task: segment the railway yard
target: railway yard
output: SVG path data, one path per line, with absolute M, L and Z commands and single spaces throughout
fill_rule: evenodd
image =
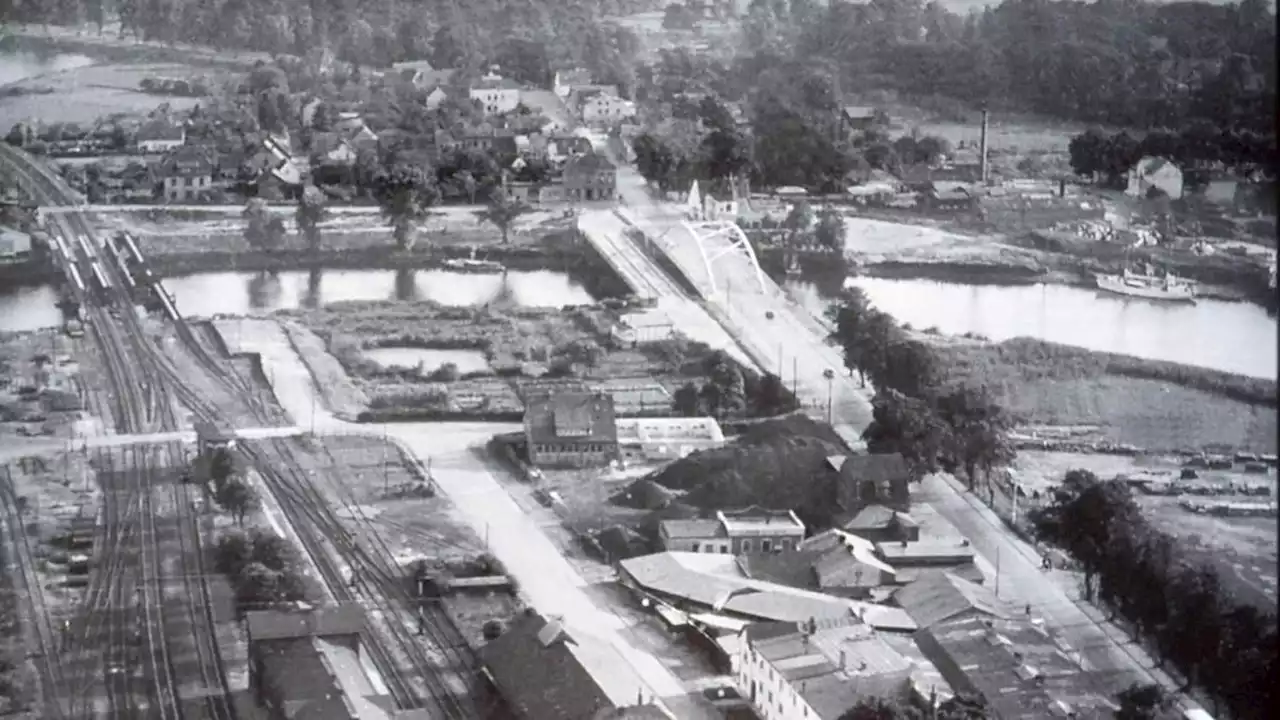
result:
M 387 695 L 398 710 L 422 710 L 420 717 L 496 717 L 493 702 L 479 688 L 476 652 L 441 601 L 422 601 L 403 567 L 407 552 L 447 551 L 460 558 L 478 550 L 480 542 L 465 531 L 429 534 L 379 504 L 393 495 L 447 517 L 448 510 L 422 469 L 374 438 L 321 444 L 297 438 L 237 439 L 234 446 L 241 477 L 258 497 L 233 518 L 191 472 L 198 450 L 164 435 L 199 424 L 226 442 L 225 428 L 266 427 L 290 424 L 269 390 L 223 353 L 206 332 L 188 327 L 162 291 L 141 298 L 148 273 L 131 263 L 128 245 L 102 237 L 85 217 L 70 213 L 50 218 L 49 229 L 68 279 L 68 299 L 80 308 L 85 337 L 50 339 L 50 350 L 20 347 L 8 363 L 11 376 L 71 358 L 57 373 L 83 388 L 84 408 L 32 410 L 33 398 L 16 398 L 15 404 L 30 407 L 12 421 L 0 489 L 13 591 L 5 595 L 17 604 L 36 690 L 16 703 L 31 717 L 210 718 L 255 717 L 247 695 L 246 639 L 237 601 L 230 582 L 217 571 L 210 550 L 226 535 L 243 528 L 283 536 L 299 548 L 303 600 L 312 605 L 359 606 L 364 618 L 358 642 L 375 694 Z M 1 159 L 43 204 L 62 204 L 69 196 L 54 174 L 8 150 Z M 116 431 L 113 445 L 83 442 L 85 415 L 97 416 Z M 137 303 L 159 309 L 169 323 L 137 313 Z M 9 379 L 19 396 L 26 381 Z M 60 454 L 44 452 L 60 442 L 66 446 Z

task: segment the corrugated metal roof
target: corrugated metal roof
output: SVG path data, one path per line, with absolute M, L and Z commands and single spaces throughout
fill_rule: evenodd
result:
M 929 627 L 971 611 L 998 618 L 1011 618 L 1016 616 L 1011 607 L 997 599 L 992 591 L 948 573 L 943 573 L 921 579 L 904 587 L 895 594 L 894 599 L 922 627 Z
M 660 524 L 665 535 L 673 539 L 695 539 L 717 537 L 722 537 L 721 526 L 718 521 L 710 519 L 672 519 L 660 521 Z
M 365 621 L 364 611 L 356 605 L 344 605 L 297 612 L 277 611 L 253 611 L 246 614 L 246 620 L 250 642 L 276 639 L 357 634 L 362 631 Z

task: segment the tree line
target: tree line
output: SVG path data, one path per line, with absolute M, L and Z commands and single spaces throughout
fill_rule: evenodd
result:
M 327 48 L 339 59 L 367 66 L 385 67 L 395 62 L 427 60 L 439 68 L 486 68 L 494 63 L 537 84 L 549 84 L 552 67 L 586 67 L 601 81 L 631 86 L 639 40 L 628 30 L 602 22 L 603 17 L 646 11 L 657 4 L 641 0 L 624 0 L 510 3 L 491 0 L 463 3 L 425 0 L 115 0 L 114 11 L 122 33 L 149 41 L 192 43 L 222 49 L 306 56 Z M 63 25 L 96 24 L 99 30 L 112 19 L 101 0 L 17 0 L 9 15 L 15 21 Z
M 1094 127 L 1072 138 L 1068 147 L 1071 166 L 1075 174 L 1099 179 L 1110 185 L 1121 184 L 1127 172 L 1143 157 L 1168 158 L 1185 171 L 1223 166 L 1245 176 L 1261 172 L 1274 178 L 1279 168 L 1275 136 L 1247 130 L 1214 127 L 1206 123 L 1199 122 L 1179 131 L 1160 129 L 1147 132 L 1140 139 L 1125 131 L 1109 134 Z
M 842 348 L 845 368 L 877 388 L 873 403 L 873 421 L 862 435 L 872 453 L 898 452 L 907 460 L 917 477 L 941 469 L 962 471 L 971 490 L 975 488 L 980 472 L 984 477 L 1013 459 L 1013 449 L 1007 434 L 1014 421 L 985 389 L 947 383 L 937 355 L 926 343 L 913 338 L 886 313 L 875 308 L 859 288 L 848 289 L 842 301 L 830 307 L 826 316 L 833 326 L 830 339 Z
M 677 389 L 672 398 L 672 409 L 678 416 L 691 417 L 709 416 L 722 420 L 729 416 L 771 417 L 795 410 L 800 406 L 796 398 L 777 375 L 770 373 L 760 375 L 749 369 L 745 369 L 731 357 L 722 351 L 714 351 L 702 361 L 702 371 L 707 379 L 701 384 L 691 381 Z
M 1272 135 L 1276 90 L 1274 13 L 1267 0 L 1242 0 L 1236 4 L 1101 2 L 1052 2 L 1048 0 L 1008 0 L 962 17 L 925 0 L 878 0 L 868 3 L 832 3 L 822 8 L 810 0 L 755 0 L 744 23 L 752 34 L 746 44 L 760 54 L 790 55 L 811 62 L 831 62 L 838 69 L 845 91 L 891 90 L 912 95 L 1033 112 L 1063 119 L 1124 127 L 1184 127 L 1199 119 L 1217 127 L 1242 128 Z
M 1183 676 L 1186 687 L 1200 687 L 1212 698 L 1215 709 L 1239 720 L 1268 717 L 1277 699 L 1278 646 L 1276 614 L 1233 597 L 1210 560 L 1190 556 L 1176 538 L 1154 527 L 1143 515 L 1127 486 L 1119 480 L 1101 481 L 1086 470 L 1069 471 L 1050 503 L 1028 515 L 1040 539 L 1066 549 L 1083 567 L 1085 596 L 1132 623 L 1136 637 L 1154 644 L 1163 664 L 1170 663 Z

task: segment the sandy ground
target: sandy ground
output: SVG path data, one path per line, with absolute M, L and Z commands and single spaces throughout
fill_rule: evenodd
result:
M 543 613 L 570 618 L 570 631 L 600 642 L 601 652 L 593 656 L 593 670 L 610 695 L 628 703 L 640 691 L 663 699 L 683 719 L 713 718 L 719 715 L 689 696 L 689 689 L 671 670 L 680 660 L 630 641 L 633 624 L 614 607 L 597 604 L 588 592 L 592 584 L 568 562 L 534 517 L 528 515 L 494 477 L 502 471 L 483 455 L 482 446 L 496 433 L 518 431 L 518 424 L 439 424 L 421 423 L 355 426 L 343 423 L 321 408 L 313 413 L 315 389 L 301 360 L 282 341 L 282 332 L 272 322 L 247 320 L 244 327 L 255 326 L 239 335 L 242 348 L 260 351 L 281 402 L 294 417 L 314 415 L 318 433 L 381 433 L 404 444 L 420 460 L 430 459 L 434 478 L 468 524 L 518 580 L 523 598 Z
M 995 238 L 961 235 L 926 225 L 915 225 L 855 217 L 846 217 L 845 255 L 867 264 L 890 262 L 918 263 L 1003 264 L 1039 267 L 1038 254 L 1033 251 L 1000 242 Z

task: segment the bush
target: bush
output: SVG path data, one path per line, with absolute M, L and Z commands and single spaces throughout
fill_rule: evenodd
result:
M 297 569 L 297 556 L 284 539 L 276 535 L 254 530 L 249 533 L 231 532 L 220 537 L 214 549 L 215 567 L 227 577 L 236 593 L 237 603 L 241 612 L 283 602 L 302 600 L 306 596 L 305 585 Z
M 506 628 L 505 623 L 499 619 L 492 619 L 485 622 L 482 628 L 482 635 L 486 642 L 494 640 L 501 636 L 505 632 Z

